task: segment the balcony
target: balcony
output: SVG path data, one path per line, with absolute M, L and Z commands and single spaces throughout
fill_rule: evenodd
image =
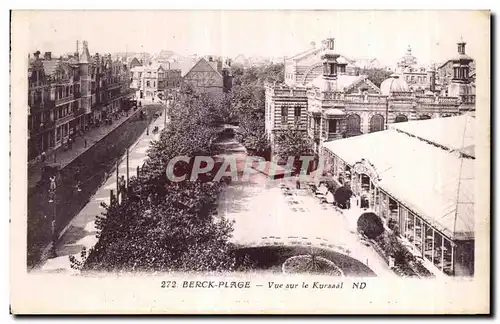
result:
M 340 133 L 327 133 L 327 140 L 332 140 L 339 139 L 343 138 L 342 134 Z
M 462 95 L 461 98 L 462 103 L 474 104 L 475 102 L 475 97 L 477 96 L 473 95 Z
M 78 117 L 82 115 L 86 114 L 87 110 L 86 112 L 86 109 L 82 108 L 77 109 L 74 113 L 73 112 L 74 117 Z
M 74 113 L 70 113 L 65 116 L 57 119 L 55 123 L 56 123 L 56 126 L 59 126 L 65 124 L 75 118 L 75 117 Z
M 47 100 L 43 101 L 39 100 L 34 100 L 30 106 L 30 107 L 32 111 L 45 110 L 49 110 L 54 108 L 55 106 L 55 101 L 51 100 Z
M 75 100 L 75 96 L 73 93 L 73 95 L 55 100 L 55 105 L 58 106 L 63 105 Z
M 46 122 L 42 122 L 37 125 L 32 129 L 29 130 L 29 136 L 32 137 L 33 137 L 39 134 L 54 128 L 55 126 L 55 122 L 53 121 L 48 121 Z

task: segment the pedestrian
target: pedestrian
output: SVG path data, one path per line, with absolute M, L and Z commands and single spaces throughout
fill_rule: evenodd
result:
M 122 196 L 122 200 L 123 198 L 126 193 L 126 185 L 125 176 L 124 178 L 123 174 L 119 180 L 119 185 L 120 193 Z
M 300 189 L 301 187 L 300 179 L 300 175 L 298 174 L 297 173 L 296 180 L 296 189 Z
M 55 176 L 52 176 L 48 179 L 50 180 L 49 191 L 49 203 L 52 203 L 54 200 L 55 196 L 56 184 L 55 180 Z
M 85 137 L 84 142 L 84 147 L 87 148 L 87 140 Z
M 41 159 L 42 163 L 45 163 L 46 161 L 46 154 L 44 150 L 41 154 Z

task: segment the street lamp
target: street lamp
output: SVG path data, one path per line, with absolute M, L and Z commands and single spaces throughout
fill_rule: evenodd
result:
M 53 204 L 53 215 L 51 223 L 51 235 L 52 245 L 51 250 L 53 257 L 57 256 L 56 251 L 56 243 L 57 243 L 55 227 L 56 223 L 57 211 L 57 199 L 56 192 L 57 188 L 56 179 L 56 175 L 52 175 L 49 179 L 50 180 L 49 189 L 49 203 Z

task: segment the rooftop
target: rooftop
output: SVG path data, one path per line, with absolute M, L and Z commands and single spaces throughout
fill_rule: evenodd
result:
M 473 142 L 473 117 L 467 116 L 442 118 L 396 124 L 387 130 L 325 143 L 325 147 L 350 165 L 365 159 L 375 166 L 380 178 L 379 186 L 392 196 L 450 238 L 458 240 L 474 239 L 474 209 L 475 197 L 474 166 L 475 159 L 462 157 L 457 151 L 447 151 L 446 147 L 469 150 Z

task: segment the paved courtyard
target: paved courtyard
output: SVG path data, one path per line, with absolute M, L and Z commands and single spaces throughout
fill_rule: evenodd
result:
M 295 179 L 269 180 L 265 174 L 260 174 L 247 181 L 234 181 L 221 196 L 219 207 L 219 214 L 235 221 L 232 240 L 237 244 L 247 246 L 258 246 L 274 244 L 297 245 L 310 245 L 330 249 L 350 256 L 365 264 L 379 276 L 394 276 L 394 274 L 376 252 L 371 248 L 364 245 L 358 238 L 349 217 L 350 213 L 340 213 L 332 204 L 322 203 L 313 195 L 308 188 L 296 189 Z M 247 155 L 241 151 L 232 156 L 242 160 Z

